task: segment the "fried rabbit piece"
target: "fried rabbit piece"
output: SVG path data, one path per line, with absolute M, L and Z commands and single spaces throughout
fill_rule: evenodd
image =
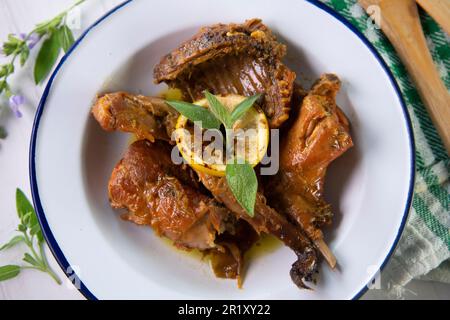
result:
M 122 218 L 140 225 L 150 225 L 158 234 L 173 240 L 176 246 L 184 248 L 196 248 L 202 250 L 213 248 L 217 245 L 214 241 L 217 234 L 225 231 L 226 227 L 225 223 L 231 216 L 229 211 L 215 200 L 203 194 L 196 188 L 192 170 L 188 167 L 175 166 L 172 162 L 170 156 L 170 147 L 167 143 L 160 141 L 153 143 L 143 140 L 134 143 L 130 146 L 124 157 L 115 167 L 109 181 L 109 196 L 112 207 L 128 209 L 128 213 L 123 214 Z
M 293 281 L 299 288 L 308 288 L 303 281 L 311 281 L 317 270 L 317 257 L 316 252 L 312 244 L 295 226 L 290 223 L 273 209 L 269 207 L 266 203 L 265 197 L 260 193 L 257 194 L 255 206 L 255 213 L 254 217 L 250 217 L 238 203 L 229 188 L 225 178 L 212 176 L 202 173 L 198 173 L 200 180 L 209 191 L 213 194 L 216 199 L 222 203 L 235 214 L 238 218 L 246 220 L 258 233 L 269 233 L 275 236 L 283 242 L 295 252 L 299 259 L 292 265 L 290 274 Z
M 334 75 L 325 73 L 316 83 L 308 94 L 303 100 L 299 114 L 282 141 L 280 148 L 280 170 L 274 179 L 271 179 L 268 196 L 270 204 L 280 212 L 287 214 L 290 218 L 298 223 L 324 255 L 330 265 L 333 269 L 337 261 L 331 252 L 323 241 L 323 235 L 320 228 L 331 223 L 332 214 L 330 207 L 323 198 L 324 181 L 327 168 L 332 161 L 341 155 L 353 145 L 349 130 L 349 124 L 345 116 L 335 103 L 335 98 L 340 86 L 340 80 Z
M 225 196 L 218 198 L 218 194 L 213 192 L 214 196 L 222 202 L 238 217 L 246 219 L 258 232 L 272 233 L 295 251 L 299 259 L 293 266 L 291 272 L 291 276 L 294 282 L 300 287 L 306 288 L 303 280 L 310 281 L 317 267 L 316 253 L 309 240 L 304 237 L 302 233 L 298 230 L 284 218 L 272 209 L 265 205 L 265 198 L 260 194 L 258 195 L 257 206 L 256 208 L 260 208 L 259 213 L 252 219 L 245 213 L 241 207 L 235 200 L 228 188 Z M 203 175 L 203 183 L 209 191 L 214 190 L 214 181 L 214 177 Z M 108 110 L 113 99 L 104 99 L 102 103 L 96 102 L 93 110 L 100 108 Z M 124 108 L 119 111 L 132 113 L 139 106 L 121 103 Z M 121 130 L 127 132 L 132 132 L 137 129 L 128 121 L 123 123 L 131 126 L 129 127 L 123 125 L 115 130 Z M 103 126 L 104 117 L 105 113 L 109 117 L 109 113 L 104 112 L 100 113 L 97 112 L 96 120 Z M 123 99 L 123 95 L 110 94 L 109 96 L 115 96 Z M 163 118 L 161 123 L 168 123 L 169 121 Z M 115 118 L 121 118 L 121 115 L 116 113 Z M 131 106 L 131 110 L 125 110 L 126 106 Z M 132 190 L 129 192 L 130 196 L 136 191 Z M 227 182 L 221 180 L 225 187 Z M 169 159 L 171 165 L 173 164 Z
M 150 97 L 122 92 L 110 93 L 98 97 L 92 109 L 92 114 L 104 130 L 109 131 L 120 131 L 129 132 L 135 134 L 138 139 L 146 139 L 152 142 L 156 139 L 170 141 L 170 133 L 174 130 L 176 121 L 179 115 L 177 111 L 167 105 L 163 99 L 155 97 Z
M 171 52 L 162 58 L 160 62 L 154 69 L 154 78 L 157 83 L 163 82 L 182 91 L 185 99 L 195 101 L 203 98 L 206 89 L 217 95 L 237 94 L 247 96 L 264 93 L 261 106 L 270 123 L 271 128 L 278 128 L 288 119 L 293 86 L 296 74 L 280 61 L 285 56 L 286 46 L 278 42 L 271 30 L 258 19 L 250 19 L 241 24 L 217 24 L 201 28 L 192 38 L 184 42 Z

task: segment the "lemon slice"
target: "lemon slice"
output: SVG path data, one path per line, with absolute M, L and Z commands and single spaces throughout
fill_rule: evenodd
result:
M 218 131 L 203 131 L 194 125 L 185 116 L 180 115 L 176 124 L 175 138 L 179 151 L 188 164 L 196 170 L 210 175 L 219 176 L 225 176 L 227 158 L 224 145 L 224 137 L 220 134 L 221 139 L 217 137 Z M 267 119 L 264 113 L 258 107 L 253 106 L 238 120 L 233 124 L 232 131 L 234 146 L 233 154 L 229 158 L 243 159 L 254 167 L 261 161 L 267 151 L 269 140 L 269 127 Z M 238 104 L 243 101 L 246 97 L 238 95 L 230 95 L 223 97 L 216 97 L 227 109 L 231 113 Z M 201 107 L 208 108 L 208 103 L 206 99 L 202 99 L 193 103 Z

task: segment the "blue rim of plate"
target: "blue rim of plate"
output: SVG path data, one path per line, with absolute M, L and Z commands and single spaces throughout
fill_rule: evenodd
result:
M 52 253 L 63 271 L 67 276 L 70 281 L 80 284 L 78 289 L 87 299 L 94 300 L 98 299 L 84 284 L 75 272 L 73 272 L 67 259 L 58 244 L 52 233 L 44 212 L 39 195 L 36 175 L 35 156 L 37 137 L 40 121 L 45 105 L 49 93 L 53 82 L 61 67 L 86 36 L 91 31 L 111 15 L 133 1 L 134 0 L 127 0 L 117 6 L 109 11 L 90 26 L 75 42 L 59 63 L 49 79 L 42 96 L 35 117 L 31 136 L 29 158 L 29 164 L 31 191 L 34 205 L 42 231 Z M 317 0 L 304 0 L 324 11 L 342 23 L 360 39 L 372 53 L 383 68 L 396 92 L 398 98 L 401 105 L 407 128 L 410 146 L 411 169 L 410 176 L 408 195 L 400 227 L 391 248 L 380 267 L 380 272 L 384 268 L 392 255 L 397 245 L 406 223 L 409 213 L 412 201 L 415 177 L 415 145 L 410 116 L 408 112 L 400 89 L 391 71 L 381 56 L 376 49 L 362 33 L 340 14 L 331 8 Z M 369 282 L 351 299 L 359 299 L 368 289 Z

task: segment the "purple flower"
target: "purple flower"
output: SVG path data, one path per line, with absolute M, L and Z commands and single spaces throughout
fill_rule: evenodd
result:
M 19 95 L 12 95 L 9 99 L 9 105 L 15 116 L 18 118 L 22 117 L 22 113 L 20 112 L 19 107 L 25 103 L 25 99 L 23 96 Z
M 39 42 L 40 38 L 38 34 L 34 33 L 32 33 L 28 38 L 28 47 L 30 50 Z
M 27 40 L 27 45 L 30 50 L 39 42 L 40 38 L 40 37 L 37 33 L 33 33 L 27 37 L 27 34 L 23 33 L 21 33 L 17 36 L 22 40 L 28 39 Z

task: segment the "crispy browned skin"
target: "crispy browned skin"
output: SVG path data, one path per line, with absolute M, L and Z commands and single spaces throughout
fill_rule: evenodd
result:
M 174 165 L 170 158 L 170 147 L 167 143 L 160 141 L 153 143 L 143 140 L 134 143 L 130 146 L 124 157 L 114 169 L 109 182 L 109 192 L 111 204 L 114 208 L 126 208 L 128 212 L 122 215 L 123 219 L 141 225 L 149 225 L 159 234 L 173 240 L 175 245 L 181 248 L 188 249 L 196 248 L 211 256 L 211 265 L 217 277 L 235 279 L 241 287 L 244 267 L 244 254 L 257 239 L 254 230 L 244 221 L 238 222 L 228 209 L 200 191 L 197 178 L 189 167 Z
M 258 233 L 262 232 L 272 234 L 278 238 L 289 247 L 294 250 L 298 257 L 298 261 L 293 264 L 290 274 L 293 281 L 296 285 L 303 288 L 307 288 L 303 281 L 311 281 L 314 274 L 317 270 L 317 254 L 311 242 L 302 234 L 300 230 L 293 225 L 266 204 L 266 199 L 262 194 L 258 192 L 255 205 L 255 213 L 253 217 L 249 216 L 236 200 L 229 188 L 225 178 L 215 177 L 202 173 L 198 173 L 200 180 L 216 199 L 226 205 L 238 218 L 246 220 Z
M 178 112 L 173 109 L 165 103 L 163 99 L 155 97 L 150 97 L 139 95 L 135 95 L 124 92 L 118 92 L 114 93 L 109 93 L 98 97 L 92 109 L 92 114 L 104 130 L 109 131 L 121 131 L 134 133 L 138 139 L 147 139 L 152 142 L 156 139 L 170 141 L 170 134 L 173 130 L 175 126 L 175 122 L 178 117 Z
M 281 58 L 285 55 L 286 49 L 285 45 L 280 44 L 269 28 L 258 19 L 251 19 L 242 24 L 218 24 L 201 28 L 199 32 L 163 58 L 154 70 L 154 77 L 156 82 L 166 82 L 169 86 L 181 89 L 186 100 L 194 101 L 204 97 L 203 91 L 207 89 L 217 95 L 237 94 L 249 96 L 259 93 L 264 93 L 262 107 L 272 128 L 278 128 L 289 117 L 290 104 L 294 82 L 296 75 L 281 62 Z
M 189 167 L 174 166 L 170 158 L 170 146 L 165 143 L 157 141 L 153 144 L 147 141 L 142 140 L 134 143 L 130 146 L 123 159 L 117 164 L 112 173 L 109 183 L 109 193 L 111 204 L 114 208 L 125 208 L 129 211 L 122 218 L 140 225 L 149 225 L 159 234 L 173 240 L 177 246 L 187 248 L 197 248 L 202 250 L 215 247 L 214 241 L 217 233 L 225 232 L 225 222 L 230 216 L 229 211 L 213 199 L 199 192 L 195 185 L 194 174 Z
M 293 265 L 291 272 L 292 279 L 299 287 L 306 287 L 303 281 L 310 281 L 317 268 L 317 255 L 310 241 L 293 225 L 266 204 L 265 196 L 258 192 L 255 217 L 251 218 L 236 201 L 223 178 L 222 179 L 199 173 L 201 181 L 217 200 L 230 209 L 237 218 L 246 220 L 258 233 L 263 232 L 273 234 L 294 250 L 299 258 Z M 130 148 L 126 156 L 117 166 L 113 173 L 110 183 L 110 194 L 113 207 L 127 207 L 131 213 L 126 217 L 138 224 L 151 224 L 152 212 L 148 210 L 147 202 L 152 198 L 140 198 L 132 195 L 139 194 L 139 190 L 147 190 L 133 187 L 136 181 L 145 186 L 149 185 L 145 181 L 155 179 L 155 172 L 177 177 L 181 181 L 192 183 L 191 175 L 179 176 L 179 168 L 173 164 L 166 150 L 150 148 L 150 143 L 146 142 L 146 157 L 139 156 L 140 153 L 133 152 L 134 148 Z M 131 188 L 126 188 L 124 193 L 124 181 L 118 174 L 129 177 L 132 172 Z M 133 132 L 135 126 L 121 127 L 120 130 L 127 132 Z M 139 208 L 143 209 L 146 215 L 150 220 L 142 220 Z M 121 110 L 121 112 L 133 113 L 137 106 L 132 105 L 129 110 Z M 159 189 L 149 189 L 144 193 L 149 195 L 154 193 Z M 111 187 L 117 185 L 119 191 L 115 196 Z M 234 259 L 240 270 L 242 266 L 240 260 Z M 236 251 L 229 246 L 225 246 L 231 254 Z M 174 198 L 181 198 L 187 191 L 183 191 Z M 158 163 L 158 168 L 154 170 L 154 163 Z M 103 120 L 103 117 L 96 117 L 98 121 Z M 172 232 L 168 232 L 166 236 L 171 237 Z M 106 103 L 103 108 L 110 109 Z M 170 219 L 177 218 L 171 215 Z M 189 227 L 190 219 L 186 225 Z M 160 154 L 165 156 L 158 158 Z M 116 117 L 121 117 L 117 113 Z M 171 227 L 169 221 L 167 225 Z M 143 132 L 144 136 L 148 133 Z M 155 150 L 150 152 L 147 150 Z
M 280 148 L 280 172 L 271 180 L 268 194 L 269 202 L 278 210 L 287 214 L 303 228 L 311 239 L 317 240 L 323 237 L 320 227 L 330 223 L 332 215 L 330 207 L 323 198 L 324 179 L 328 165 L 352 146 L 353 142 L 349 133 L 349 124 L 345 116 L 335 103 L 335 98 L 340 86 L 340 81 L 335 75 L 327 74 L 321 77 L 303 100 L 299 115 L 290 128 L 283 139 Z

